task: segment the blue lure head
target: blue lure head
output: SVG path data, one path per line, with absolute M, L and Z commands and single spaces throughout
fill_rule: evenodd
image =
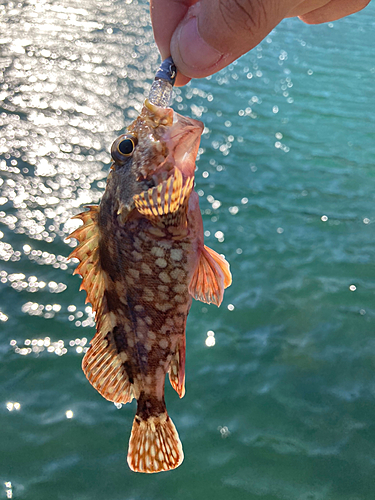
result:
M 162 62 L 157 72 L 156 73 L 154 81 L 151 87 L 148 100 L 153 104 L 165 108 L 169 106 L 171 99 L 173 86 L 175 82 L 177 71 L 176 67 L 171 56 Z

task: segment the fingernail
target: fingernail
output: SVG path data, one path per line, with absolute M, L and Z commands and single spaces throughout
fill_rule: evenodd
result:
M 198 31 L 197 21 L 197 17 L 193 16 L 184 21 L 177 29 L 175 41 L 177 42 L 177 49 L 179 52 L 182 62 L 189 68 L 197 70 L 204 70 L 216 64 L 221 59 L 222 54 L 204 41 L 201 37 Z

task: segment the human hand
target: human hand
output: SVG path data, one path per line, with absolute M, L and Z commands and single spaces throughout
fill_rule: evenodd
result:
M 284 18 L 297 16 L 307 24 L 316 24 L 333 21 L 357 12 L 365 7 L 371 0 L 174 0 L 151 0 L 151 16 L 155 39 L 163 59 L 172 56 L 178 70 L 176 85 L 183 86 L 192 78 L 202 78 L 217 72 L 259 44 L 276 25 Z

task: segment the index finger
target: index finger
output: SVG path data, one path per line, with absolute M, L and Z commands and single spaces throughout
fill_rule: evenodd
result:
M 150 0 L 150 10 L 151 18 L 155 41 L 161 54 L 163 60 L 171 55 L 170 48 L 170 44 L 172 36 L 176 28 L 187 12 L 190 6 L 197 2 L 197 0 Z M 178 86 L 182 86 L 189 82 L 191 79 L 178 72 L 175 85 Z

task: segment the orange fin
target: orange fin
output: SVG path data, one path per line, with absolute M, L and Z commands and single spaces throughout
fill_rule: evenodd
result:
M 170 470 L 179 466 L 182 462 L 184 457 L 181 443 L 176 429 L 172 421 L 166 412 L 155 416 L 150 416 L 147 420 L 143 420 L 137 414 L 134 420 L 130 439 L 127 459 L 130 469 L 136 472 L 153 473 Z
M 97 220 L 97 215 L 99 211 L 99 205 L 86 205 L 88 206 L 84 206 L 84 208 L 88 208 L 89 210 L 85 212 L 80 213 L 72 217 L 72 219 L 79 219 L 83 221 L 85 225 L 87 221 L 88 222 L 92 222 Z
M 78 258 L 80 262 L 73 274 L 81 274 L 83 279 L 80 288 L 86 290 L 87 294 L 86 302 L 91 302 L 93 309 L 96 313 L 97 332 L 91 342 L 91 346 L 83 358 L 82 367 L 87 378 L 96 390 L 105 398 L 116 403 L 127 403 L 133 399 L 133 386 L 130 382 L 126 367 L 127 354 L 123 351 L 119 352 L 115 341 L 114 332 L 117 324 L 116 315 L 112 312 L 105 312 L 106 302 L 104 298 L 105 284 L 104 274 L 100 265 L 99 245 L 100 235 L 98 224 L 99 206 L 89 206 L 89 210 L 74 217 L 81 219 L 84 223 L 69 236 L 77 239 L 79 244 L 72 252 L 68 258 Z
M 231 275 L 229 263 L 225 260 L 226 259 L 217 253 L 217 252 L 210 248 L 204 245 L 204 249 L 208 252 L 211 257 L 216 263 L 224 274 L 224 289 L 225 289 L 231 285 L 232 281 L 232 275 Z
M 171 360 L 169 371 L 169 377 L 171 385 L 175 389 L 181 399 L 185 394 L 185 353 L 186 351 L 185 334 L 180 341 L 178 345 L 177 349 Z
M 174 174 L 168 180 L 164 181 L 158 185 L 133 197 L 138 212 L 153 221 L 160 219 L 160 217 L 172 214 L 176 215 L 180 208 L 185 208 L 185 220 L 186 214 L 187 203 L 194 185 L 194 177 L 188 177 L 184 184 L 182 175 L 179 169 L 175 167 Z M 167 220 L 163 220 L 164 223 L 173 224 L 175 217 L 170 217 Z
M 231 285 L 232 279 L 228 262 L 216 252 L 206 246 L 204 246 L 196 269 L 191 280 L 189 287 L 189 293 L 197 300 L 207 303 L 213 303 L 220 307 L 223 297 L 224 289 Z
M 86 302 L 91 302 L 94 311 L 98 311 L 100 308 L 104 291 L 104 277 L 101 268 L 99 258 L 99 241 L 100 235 L 98 225 L 99 206 L 90 206 L 88 211 L 81 213 L 72 218 L 79 218 L 85 223 L 67 237 L 77 239 L 79 244 L 71 253 L 68 258 L 78 258 L 80 262 L 74 272 L 74 274 L 80 274 L 83 279 L 80 288 L 86 290 L 87 294 Z
M 88 380 L 101 395 L 108 400 L 117 403 L 126 403 L 131 401 L 134 397 L 132 384 L 130 383 L 128 374 L 126 370 L 125 365 L 128 357 L 125 351 L 119 353 L 114 336 L 114 329 L 116 326 L 116 319 L 114 313 L 104 313 L 98 322 L 98 330 L 95 336 L 91 342 L 91 346 L 85 355 L 82 362 L 82 368 Z

